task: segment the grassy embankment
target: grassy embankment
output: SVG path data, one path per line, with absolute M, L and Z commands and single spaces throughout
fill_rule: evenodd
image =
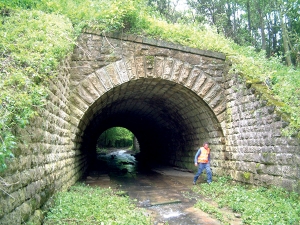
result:
M 232 182 L 229 178 L 219 177 L 216 182 L 214 182 L 209 185 L 205 183 L 198 186 L 193 187 L 193 191 L 198 194 L 205 197 L 198 200 L 195 206 L 208 213 L 216 218 L 225 224 L 229 224 L 233 217 L 229 217 L 222 209 L 229 209 L 237 215 L 241 217 L 243 224 L 255 225 L 276 224 L 288 224 L 293 225 L 300 224 L 300 195 L 294 192 L 289 192 L 282 189 L 273 187 L 269 188 L 244 185 Z

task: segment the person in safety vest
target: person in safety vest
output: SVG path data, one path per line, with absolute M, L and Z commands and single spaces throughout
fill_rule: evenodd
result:
M 197 165 L 198 167 L 198 171 L 194 177 L 193 184 L 195 185 L 198 178 L 201 174 L 204 169 L 206 169 L 207 179 L 208 184 L 210 184 L 212 181 L 212 173 L 210 167 L 210 149 L 208 143 L 204 143 L 203 145 L 204 146 L 199 148 L 195 156 L 194 162 L 196 167 Z

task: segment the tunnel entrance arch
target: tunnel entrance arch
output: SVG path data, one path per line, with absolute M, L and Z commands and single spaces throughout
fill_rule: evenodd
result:
M 133 132 L 139 142 L 140 150 L 146 159 L 194 170 L 193 159 L 195 152 L 203 142 L 208 141 L 215 152 L 215 167 L 224 160 L 225 140 L 224 136 L 226 111 L 226 96 L 224 86 L 225 56 L 219 53 L 189 48 L 183 48 L 178 45 L 171 45 L 165 42 L 129 37 L 100 36 L 94 33 L 84 33 L 79 40 L 80 47 L 76 48 L 72 57 L 70 75 L 70 118 L 72 126 L 74 149 L 92 158 L 97 136 L 106 129 L 113 126 L 122 126 Z
M 97 139 L 102 132 L 111 127 L 119 126 L 124 127 L 134 133 L 139 142 L 140 148 L 141 158 L 149 161 L 155 164 L 166 164 L 186 168 L 193 168 L 193 159 L 195 152 L 204 141 L 209 141 L 217 149 L 223 149 L 222 143 L 223 135 L 221 124 L 207 102 L 192 90 L 171 80 L 149 77 L 141 77 L 132 79 L 116 85 L 97 97 L 87 108 L 80 121 L 80 151 L 87 155 L 89 160 L 95 159 L 95 148 Z M 79 97 L 77 92 L 77 104 L 87 102 L 87 96 L 83 97 Z M 86 89 L 86 93 L 91 91 L 91 86 L 95 88 L 94 82 L 93 84 L 85 86 L 90 88 Z M 99 70 L 97 74 L 104 75 L 105 67 L 101 73 Z M 104 87 L 100 76 L 95 75 L 91 76 L 97 76 Z M 82 88 L 80 93 L 83 93 Z

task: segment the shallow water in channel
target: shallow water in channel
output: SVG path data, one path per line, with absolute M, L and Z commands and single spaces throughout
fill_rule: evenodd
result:
M 135 201 L 134 201 L 138 207 L 145 208 L 147 212 L 151 217 L 151 224 L 174 224 L 189 225 L 198 224 L 213 225 L 221 223 L 200 210 L 193 207 L 196 202 L 196 198 L 191 191 L 193 178 L 194 174 L 171 167 L 156 166 L 156 167 L 145 166 L 138 162 L 133 155 L 125 149 L 117 149 L 107 154 L 98 155 L 97 163 L 85 179 L 85 183 L 91 186 L 98 186 L 106 188 L 111 188 L 122 191 Z

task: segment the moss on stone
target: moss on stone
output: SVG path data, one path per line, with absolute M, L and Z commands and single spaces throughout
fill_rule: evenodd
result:
M 257 163 L 256 166 L 256 170 L 257 174 L 262 174 L 261 164 L 259 163 Z
M 284 105 L 284 103 L 274 98 L 270 91 L 264 84 L 260 83 L 256 83 L 252 84 L 252 86 L 255 90 L 257 92 L 260 94 L 261 94 L 261 98 L 264 100 L 267 100 L 268 104 L 267 102 L 268 105 L 272 105 L 280 107 L 283 107 Z
M 42 224 L 44 218 L 43 214 L 41 210 L 36 210 L 32 216 L 31 216 L 29 220 L 26 224 L 31 225 Z
M 146 62 L 148 65 L 151 65 L 151 67 L 154 67 L 154 56 L 145 56 Z
M 250 172 L 244 172 L 243 175 L 244 179 L 248 181 L 250 180 L 250 176 L 251 176 Z
M 285 106 L 285 103 L 275 98 L 274 96 L 268 88 L 268 87 L 261 82 L 260 83 L 256 81 L 247 80 L 248 83 L 253 82 L 251 85 L 254 91 L 254 95 L 255 93 L 262 101 L 266 101 L 266 105 L 269 106 L 275 106 L 275 108 L 274 110 L 277 115 L 281 117 L 283 121 L 287 121 L 287 122 L 291 121 L 291 116 L 288 114 L 282 111 L 282 110 Z

